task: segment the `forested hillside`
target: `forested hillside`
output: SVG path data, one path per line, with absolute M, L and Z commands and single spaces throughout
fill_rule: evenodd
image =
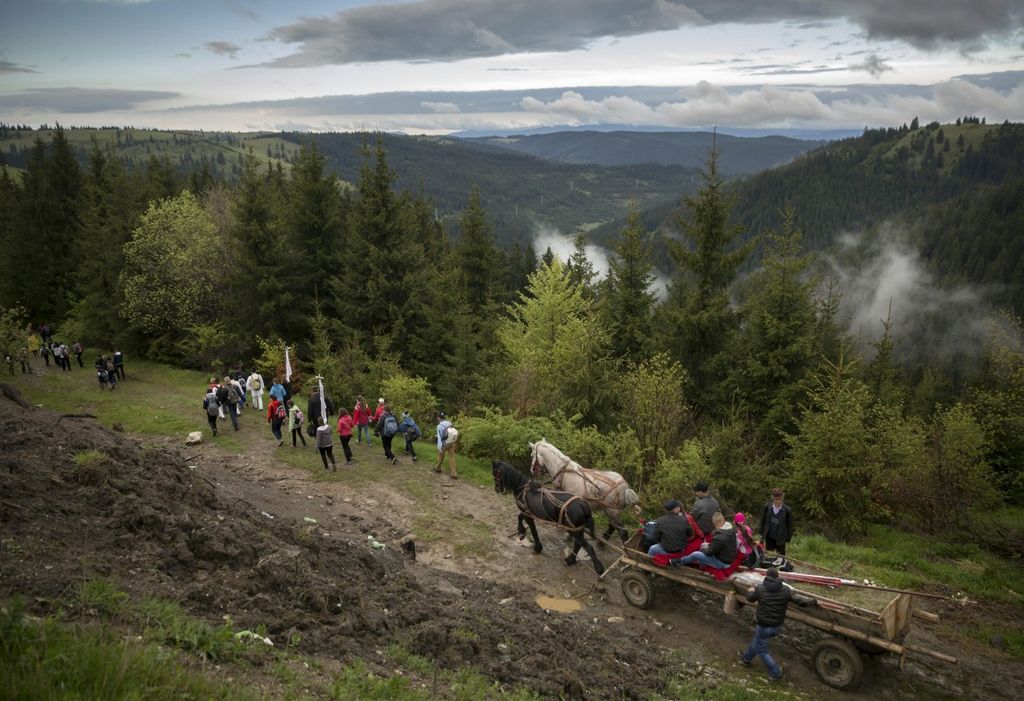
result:
M 1015 552 L 1024 487 L 1024 360 L 1020 316 L 982 304 L 975 308 L 970 342 L 951 360 L 926 343 L 912 368 L 896 361 L 906 330 L 875 317 L 878 338 L 869 347 L 851 337 L 840 304 L 850 281 L 818 277 L 814 252 L 844 228 L 915 210 L 944 247 L 932 250 L 952 269 L 1007 276 L 994 242 L 1019 232 L 1020 127 L 971 124 L 869 133 L 733 188 L 722 176 L 713 155 L 664 245 L 669 290 L 663 300 L 653 295 L 652 235 L 638 214 L 605 237 L 614 255 L 609 278 L 599 281 L 580 238 L 569 261 L 538 257 L 522 245 L 500 246 L 491 223 L 494 213 L 484 187 L 523 192 L 568 167 L 520 157 L 491 148 L 479 173 L 456 142 L 383 138 L 349 161 L 360 135 L 332 136 L 301 146 L 286 169 L 253 154 L 244 155 L 237 180 L 180 175 L 165 160 L 132 170 L 97 144 L 82 167 L 64 130 L 35 145 L 17 179 L 0 173 L 0 244 L 6 252 L 0 282 L 5 350 L 19 355 L 30 337 L 26 325 L 53 324 L 57 339 L 220 373 L 236 367 L 280 371 L 286 344 L 292 348 L 296 390 L 315 372 L 336 397 L 389 395 L 429 413 L 436 406 L 458 414 L 466 453 L 523 462 L 528 440 L 554 435 L 580 463 L 622 471 L 649 504 L 687 494 L 696 478 L 709 478 L 729 509 L 755 510 L 771 485 L 784 485 L 804 521 L 831 535 L 856 535 L 874 522 L 930 533 L 958 532 L 997 552 Z M 422 169 L 433 157 L 435 176 L 465 197 L 453 238 L 438 219 L 424 169 L 422 186 L 401 173 L 412 162 Z M 982 249 L 961 235 L 953 213 L 988 221 Z M 502 177 L 504 158 L 521 159 Z M 937 336 L 955 331 L 934 320 Z M 925 209 L 944 200 L 952 210 Z
M 802 140 L 777 136 L 743 138 L 706 132 L 568 131 L 532 135 L 479 137 L 471 140 L 518 152 L 570 163 L 587 163 L 603 165 L 654 164 L 693 166 L 706 160 L 708 150 L 716 143 L 721 152 L 719 163 L 724 175 L 747 175 L 784 164 L 809 151 L 824 145 L 824 141 Z
M 449 229 L 457 228 L 458 215 L 466 206 L 470 189 L 477 186 L 496 240 L 503 246 L 529 244 L 539 227 L 569 234 L 626 216 L 631 206 L 642 208 L 676 200 L 681 192 L 694 189 L 701 163 L 696 159 L 676 165 L 624 165 L 617 167 L 559 163 L 459 139 L 374 133 L 205 133 L 109 128 L 63 130 L 72 157 L 83 166 L 88 164 L 94 151 L 119 160 L 127 171 L 173 176 L 187 180 L 194 191 L 202 189 L 213 180 L 238 181 L 250 151 L 257 164 L 278 169 L 287 176 L 303 146 L 315 146 L 325 160 L 325 166 L 345 188 L 353 187 L 364 159 L 364 149 L 381 142 L 388 153 L 398 189 L 420 193 L 430 200 L 436 215 Z M 25 170 L 37 153 L 36 139 L 48 142 L 56 132 L 48 129 L 33 130 L 0 126 L 0 162 Z

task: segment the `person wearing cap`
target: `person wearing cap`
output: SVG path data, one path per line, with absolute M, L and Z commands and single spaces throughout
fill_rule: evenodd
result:
M 456 443 L 446 440 L 448 436 L 448 429 L 452 427 L 452 423 L 446 417 L 444 411 L 438 413 L 438 422 L 436 430 L 437 459 L 433 471 L 437 473 L 441 472 L 441 466 L 446 455 L 448 456 L 449 470 L 450 477 L 457 480 L 455 449 L 456 451 Z
M 748 602 L 757 602 L 755 635 L 747 650 L 739 653 L 741 665 L 749 666 L 755 657 L 760 657 L 765 666 L 772 681 L 780 681 L 783 677 L 783 671 L 771 655 L 767 646 L 768 640 L 777 636 L 784 622 L 789 603 L 794 602 L 801 606 L 813 606 L 817 604 L 816 599 L 798 594 L 781 580 L 778 570 L 774 567 L 768 569 L 762 582 L 749 590 L 746 596 Z
M 376 426 L 384 412 L 385 408 L 385 399 L 382 397 L 378 399 L 378 404 L 375 411 L 370 418 L 372 424 Z
M 673 498 L 664 503 L 665 514 L 656 519 L 652 535 L 652 539 L 656 541 L 647 552 L 651 556 L 661 554 L 665 555 L 682 552 L 694 534 L 686 517 L 682 514 L 683 506 L 681 502 Z
M 709 494 L 709 486 L 707 482 L 701 481 L 694 485 L 694 491 L 696 499 L 690 512 L 702 532 L 706 541 L 714 529 L 713 515 L 720 510 L 719 502 Z
M 788 505 L 784 504 L 784 491 L 780 488 L 773 488 L 770 493 L 771 501 L 765 503 L 762 509 L 759 525 L 759 532 L 762 538 L 766 549 L 775 551 L 784 556 L 786 552 L 786 545 L 793 536 L 793 522 L 792 511 Z
M 736 536 L 737 548 L 738 554 L 743 556 L 741 564 L 746 567 L 754 567 L 757 563 L 756 545 L 753 532 L 747 523 L 745 514 L 741 512 L 737 512 L 733 517 L 733 526 Z

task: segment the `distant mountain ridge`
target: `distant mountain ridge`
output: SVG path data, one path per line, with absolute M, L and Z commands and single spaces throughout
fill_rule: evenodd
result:
M 554 133 L 470 138 L 465 140 L 486 144 L 561 162 L 610 166 L 645 164 L 649 163 L 700 168 L 713 144 L 720 150 L 719 165 L 725 175 L 747 175 L 788 163 L 803 154 L 829 142 L 821 140 L 802 140 L 781 136 L 739 137 L 708 132 L 580 131 L 559 131 Z

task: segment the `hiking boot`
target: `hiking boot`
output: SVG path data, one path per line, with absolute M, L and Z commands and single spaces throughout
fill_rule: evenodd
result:
M 416 462 L 417 461 L 417 457 L 415 456 L 413 456 L 412 459 L 413 462 Z
M 740 664 L 746 667 L 750 667 L 752 662 L 745 658 L 745 651 L 739 651 L 738 653 L 740 660 Z
M 391 463 L 394 465 L 397 465 L 397 457 L 395 457 L 391 459 Z
M 784 674 L 781 668 L 777 676 L 769 676 L 769 680 L 772 682 L 781 682 L 784 678 Z

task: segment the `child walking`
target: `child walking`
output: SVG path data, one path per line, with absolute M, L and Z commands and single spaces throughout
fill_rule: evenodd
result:
M 316 446 L 324 465 L 325 470 L 331 469 L 336 472 L 336 462 L 333 453 L 333 443 L 331 427 L 324 422 L 323 416 L 317 416 Z M 330 468 L 328 466 L 328 458 L 330 461 Z
M 304 420 L 304 416 L 299 408 L 295 406 L 293 400 L 288 399 L 287 403 L 289 415 L 289 429 L 291 432 L 293 447 L 296 447 L 296 437 L 301 440 L 303 447 L 307 447 L 302 430 L 302 425 Z

